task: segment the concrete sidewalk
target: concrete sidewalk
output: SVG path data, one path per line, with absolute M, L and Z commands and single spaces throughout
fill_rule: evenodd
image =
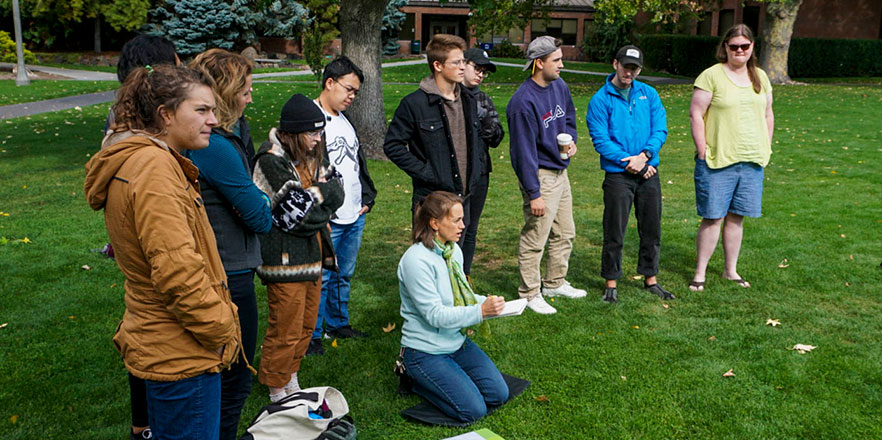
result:
M 78 107 L 83 107 L 108 102 L 114 99 L 115 91 L 101 92 L 72 96 L 40 101 L 17 104 L 4 106 L 0 106 L 0 120 L 28 116 L 37 114 L 62 110 Z
M 67 80 L 90 81 L 117 81 L 117 75 L 114 73 L 91 71 L 80 70 L 61 68 L 27 64 L 25 69 L 32 71 L 47 73 L 60 76 L 64 76 Z M 12 63 L 0 63 L 0 68 L 4 69 L 10 69 L 15 65 Z
M 689 79 L 661 77 L 641 75 L 638 78 L 639 80 L 653 85 L 664 84 L 691 84 L 694 82 Z M 612 72 L 599 72 L 576 70 L 563 68 L 562 72 L 574 74 L 581 74 L 607 77 Z M 519 64 L 504 62 L 495 62 L 493 63 L 499 66 L 503 66 L 523 68 L 527 61 L 523 64 Z M 566 65 L 566 60 L 563 64 Z

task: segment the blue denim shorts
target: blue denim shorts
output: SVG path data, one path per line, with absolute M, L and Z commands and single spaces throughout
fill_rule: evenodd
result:
M 705 160 L 697 159 L 694 174 L 697 212 L 702 218 L 711 219 L 720 219 L 731 213 L 747 217 L 760 217 L 762 210 L 762 200 L 764 173 L 764 168 L 755 163 L 747 162 L 741 162 L 719 169 L 712 169 L 708 167 Z

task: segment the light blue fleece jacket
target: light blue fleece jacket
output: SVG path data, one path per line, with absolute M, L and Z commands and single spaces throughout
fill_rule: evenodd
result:
M 615 174 L 624 172 L 628 162 L 621 162 L 621 159 L 638 154 L 645 150 L 651 151 L 654 157 L 647 163 L 657 169 L 659 165 L 659 152 L 667 137 L 666 111 L 656 90 L 650 86 L 636 80 L 633 81 L 628 101 L 615 89 L 611 82 L 614 74 L 611 74 L 603 87 L 594 94 L 589 103 L 586 120 L 595 150 L 600 154 L 601 169 Z
M 475 294 L 478 305 L 457 307 L 453 305 L 453 293 L 446 263 L 438 248 L 428 249 L 420 242 L 411 246 L 402 257 L 398 267 L 399 289 L 401 303 L 400 312 L 403 319 L 401 345 L 410 348 L 434 355 L 453 353 L 461 347 L 467 337 L 460 332 L 462 328 L 472 326 L 482 322 L 481 305 L 486 297 Z M 453 257 L 461 266 L 463 259 L 461 249 L 456 244 Z

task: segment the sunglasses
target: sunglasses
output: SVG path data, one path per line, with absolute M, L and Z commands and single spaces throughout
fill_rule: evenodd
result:
M 739 48 L 743 51 L 747 51 L 751 47 L 752 43 L 747 43 L 745 44 L 727 44 L 729 50 L 730 50 L 734 52 L 738 50 Z

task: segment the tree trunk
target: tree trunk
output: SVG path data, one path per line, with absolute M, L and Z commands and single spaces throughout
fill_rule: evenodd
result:
M 365 79 L 358 97 L 353 103 L 348 113 L 359 134 L 359 143 L 369 157 L 376 159 L 386 159 L 382 149 L 386 128 L 385 112 L 384 112 L 381 62 L 382 44 L 381 34 L 382 20 L 388 0 L 342 0 L 339 18 L 342 43 L 342 54 L 348 57 L 363 70 Z
M 94 35 L 94 53 L 100 54 L 102 49 L 101 48 L 101 27 L 100 16 L 95 16 Z
M 772 84 L 782 84 L 791 82 L 788 72 L 788 61 L 789 47 L 798 10 L 804 0 L 784 0 L 782 1 L 771 1 L 766 4 L 766 20 L 762 35 L 762 49 L 759 60 L 760 66 L 767 74 Z

